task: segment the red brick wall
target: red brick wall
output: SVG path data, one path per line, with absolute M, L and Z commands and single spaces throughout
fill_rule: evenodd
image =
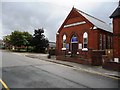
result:
M 91 30 L 90 28 L 94 26 L 87 20 L 82 16 L 80 14 L 79 17 L 71 18 L 73 19 L 68 19 L 65 24 L 70 24 L 76 22 L 86 21 L 86 24 L 84 24 L 76 26 L 66 28 L 62 27 L 64 28 L 60 28 L 59 33 L 59 37 L 58 35 L 59 39 L 58 38 L 56 42 L 60 44 L 58 46 L 57 44 L 57 49 L 60 50 L 61 50 L 62 46 L 62 38 L 65 33 L 67 36 L 67 38 L 66 43 L 70 43 L 71 38 L 74 33 L 76 34 L 78 39 L 78 43 L 83 43 L 83 33 L 86 32 L 88 33 L 88 47 L 91 49 L 98 49 L 98 41 L 97 43 L 98 39 L 98 31 L 96 30 Z M 74 13 L 73 14 L 74 16 Z
M 66 53 L 65 52 L 61 50 L 63 45 L 62 44 L 63 41 L 62 41 L 64 33 L 67 36 L 66 43 L 67 44 L 71 43 L 71 38 L 73 34 L 77 34 L 76 35 L 78 39 L 78 44 L 81 43 L 83 48 L 83 35 L 86 31 L 88 34 L 88 51 L 83 51 L 79 49 L 77 50 L 80 54 L 76 57 L 79 58 L 74 60 L 74 61 L 82 63 L 81 62 L 79 59 L 82 58 L 87 59 L 87 61 L 89 64 L 100 65 L 102 62 L 101 63 L 102 58 L 102 53 L 100 54 L 96 53 L 96 55 L 100 56 L 101 58 L 100 58 L 101 60 L 99 60 L 95 59 L 95 55 L 95 53 L 93 57 L 92 55 L 93 53 L 89 50 L 99 50 L 100 39 L 99 38 L 100 34 L 108 36 L 111 36 L 111 38 L 113 34 L 109 32 L 103 30 L 97 29 L 94 30 L 92 29 L 94 26 L 92 23 L 82 16 L 83 15 L 78 14 L 78 12 L 73 9 L 72 10 L 68 16 L 65 20 L 62 25 L 58 31 L 58 34 L 56 36 L 56 52 L 58 60 L 60 57 L 61 59 L 61 54 L 62 56 Z M 84 21 L 87 23 L 75 26 L 67 27 L 64 28 L 64 25 L 66 25 L 78 22 L 81 22 Z M 106 50 L 107 48 L 107 37 L 106 39 Z M 68 51 L 70 50 L 65 50 Z M 72 57 L 71 60 L 72 62 Z M 93 61 L 91 60 L 94 59 Z M 68 59 L 67 57 L 66 59 Z
M 115 58 L 119 58 L 120 60 L 120 18 L 114 18 L 113 21 L 113 54 Z
M 75 18 L 68 20 L 70 21 L 66 22 L 68 25 L 68 22 L 71 23 L 75 22 L 75 19 L 77 23 L 78 22 L 81 21 L 85 21 L 88 23 L 81 25 L 75 26 L 66 28 L 62 28 L 60 32 L 59 31 L 59 35 L 57 35 L 56 40 L 57 38 L 56 44 L 57 44 L 56 48 L 57 46 L 57 50 L 61 50 L 62 46 L 62 40 L 64 33 L 67 37 L 66 43 L 70 43 L 72 35 L 75 33 L 76 34 L 78 39 L 78 43 L 82 43 L 83 45 L 83 36 L 84 32 L 87 32 L 88 34 L 88 49 L 100 50 L 99 49 L 99 36 L 100 34 L 105 35 L 106 35 L 106 49 L 108 49 L 107 42 L 107 36 L 108 36 L 112 37 L 112 33 L 104 31 L 99 29 L 95 30 L 92 30 L 90 29 L 93 25 L 86 20 L 85 20 L 82 16 L 78 18 L 77 16 L 77 19 Z
M 106 37 L 106 49 L 111 49 L 113 48 L 113 46 L 111 40 L 110 41 L 110 48 L 109 48 L 108 43 L 108 36 L 110 36 L 110 38 L 113 38 L 113 33 L 102 30 L 98 30 L 98 37 L 101 33 L 102 35 L 102 48 L 104 51 L 104 46 L 103 48 L 104 44 L 104 34 Z M 99 37 L 98 39 L 97 43 L 98 41 L 98 46 L 99 46 L 100 40 L 99 42 Z M 98 47 L 98 48 L 99 48 L 99 47 Z
M 113 33 L 116 34 L 120 34 L 120 18 L 114 18 L 113 21 Z

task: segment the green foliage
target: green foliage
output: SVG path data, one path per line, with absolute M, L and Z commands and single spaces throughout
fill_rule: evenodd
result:
M 30 43 L 31 38 L 32 40 L 32 35 L 27 32 L 15 31 L 13 33 L 12 31 L 10 38 L 11 40 L 11 44 L 15 46 L 18 46 L 19 47 L 23 45 L 24 46 L 28 46 Z
M 27 32 L 15 31 L 13 32 L 9 35 L 5 36 L 4 39 L 3 39 L 7 46 L 7 47 L 12 48 L 13 45 L 15 49 L 15 50 L 20 51 L 20 50 L 25 51 L 26 51 L 27 48 L 27 51 L 31 51 L 34 50 L 36 52 L 45 52 L 46 47 L 48 47 L 49 43 L 48 39 L 46 37 L 45 39 L 44 30 L 43 29 L 39 29 L 34 31 L 34 35 L 33 36 Z
M 7 48 L 11 48 L 11 46 L 20 47 L 21 49 L 21 46 L 26 46 L 26 47 L 30 46 L 32 38 L 32 35 L 27 32 L 15 31 L 13 32 L 9 35 L 5 36 L 3 39 Z
M 45 52 L 46 47 L 48 47 L 49 43 L 48 39 L 44 37 L 46 36 L 42 33 L 44 33 L 44 30 L 42 29 L 37 29 L 39 30 L 34 30 L 33 41 L 32 39 L 32 44 L 35 48 L 35 51 L 38 52 Z
M 5 36 L 3 37 L 3 41 L 6 43 L 5 46 L 5 47 L 10 48 L 11 42 L 10 35 Z
M 32 36 L 32 35 L 27 32 L 23 32 L 24 41 L 23 39 L 24 43 L 22 43 L 26 46 L 30 46 L 31 45 L 31 41 L 33 37 Z
M 3 41 L 7 43 L 10 43 L 10 35 L 6 35 L 8 36 L 4 36 Z

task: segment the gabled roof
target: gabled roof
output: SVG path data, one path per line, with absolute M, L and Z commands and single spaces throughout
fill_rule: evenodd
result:
M 111 18 L 113 18 L 120 17 L 120 2 L 119 0 L 119 4 L 117 8 L 112 14 L 110 17 Z
M 110 32 L 112 32 L 112 28 L 106 23 L 105 22 L 94 17 L 82 11 L 75 8 L 77 11 L 78 12 L 84 17 L 88 20 L 90 21 L 88 22 L 91 22 L 94 26 L 95 24 L 95 28 L 96 27 L 103 30 Z

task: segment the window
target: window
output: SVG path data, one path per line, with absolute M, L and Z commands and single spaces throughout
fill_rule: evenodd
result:
M 63 43 L 63 48 L 66 48 L 66 35 L 63 35 L 63 40 L 62 45 Z
M 111 36 L 111 50 L 113 48 L 112 43 L 113 45 L 113 38 Z
M 111 45 L 110 40 L 110 36 L 108 36 L 108 49 L 110 49 L 110 43 Z
M 100 40 L 99 49 L 102 50 L 102 34 L 100 34 Z
M 88 47 L 88 33 L 86 31 L 83 35 L 83 49 L 81 50 L 89 50 L 87 49 Z
M 104 35 L 103 39 L 104 45 L 103 43 L 103 48 L 106 49 L 106 35 Z

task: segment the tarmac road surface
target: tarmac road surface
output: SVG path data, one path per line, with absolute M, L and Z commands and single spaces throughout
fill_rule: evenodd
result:
M 95 88 L 120 88 L 118 87 L 119 82 L 118 80 L 94 74 L 78 70 L 73 70 L 75 69 L 63 65 L 50 62 L 37 59 L 31 58 L 30 58 L 23 56 L 17 55 L 10 52 L 7 52 L 3 51 L 2 54 L 2 79 L 6 84 L 9 88 L 86 88 L 90 89 Z

